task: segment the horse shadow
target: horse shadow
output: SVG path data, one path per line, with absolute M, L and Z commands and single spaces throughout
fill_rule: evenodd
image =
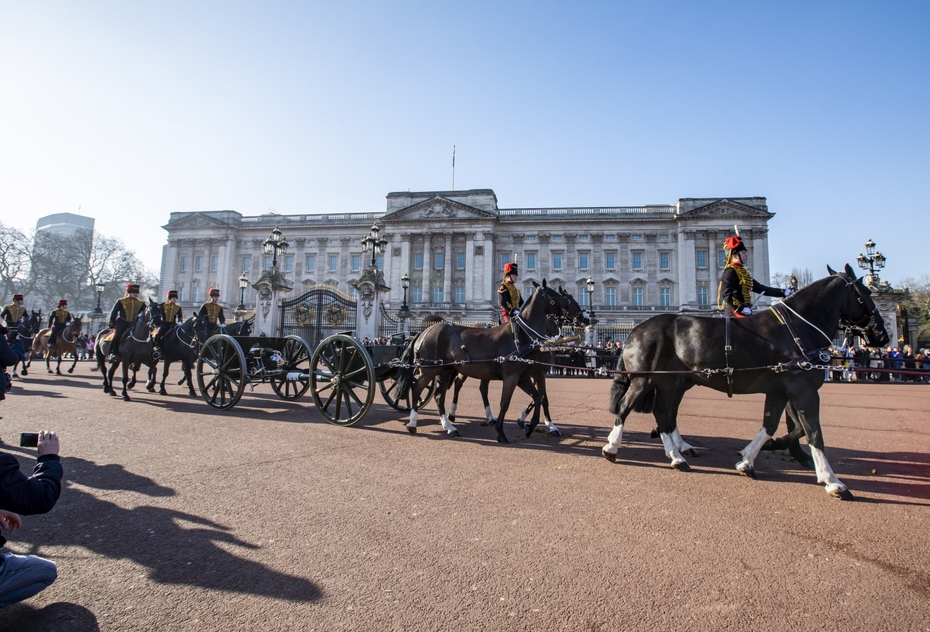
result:
M 37 608 L 27 602 L 20 602 L 0 611 L 0 632 L 46 632 L 50 630 L 66 630 L 70 632 L 99 632 L 100 628 L 97 618 L 91 611 L 80 605 L 68 602 L 58 602 L 50 604 L 42 608 Z
M 175 496 L 175 490 L 146 477 L 134 473 L 117 464 L 101 464 L 75 457 L 66 457 L 62 459 L 66 475 L 65 489 L 58 504 L 48 515 L 26 517 L 30 528 L 18 531 L 12 539 L 18 552 L 25 554 L 41 554 L 42 547 L 80 547 L 104 558 L 130 560 L 147 569 L 148 578 L 155 583 L 193 586 L 207 589 L 263 596 L 295 602 L 316 602 L 323 598 L 322 589 L 305 578 L 275 571 L 255 561 L 244 559 L 224 549 L 235 548 L 254 552 L 262 547 L 237 538 L 226 525 L 191 513 L 147 505 L 126 508 L 106 500 L 107 492 L 132 492 L 153 498 Z M 31 618 L 37 616 L 35 609 L 9 608 L 0 611 L 0 624 L 19 630 L 27 629 Z M 72 629 L 97 629 L 88 623 L 85 627 Z

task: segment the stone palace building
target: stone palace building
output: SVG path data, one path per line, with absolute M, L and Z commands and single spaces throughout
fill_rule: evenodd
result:
M 764 198 L 683 198 L 669 205 L 574 208 L 499 208 L 494 190 L 477 190 L 389 193 L 384 212 L 245 216 L 232 210 L 173 212 L 164 228 L 169 233 L 162 259 L 160 295 L 175 287 L 187 312 L 205 301 L 210 287 L 220 288 L 229 317 L 240 299 L 239 278 L 244 274 L 253 284 L 272 261 L 261 246 L 277 225 L 290 246 L 286 254 L 279 255 L 278 268 L 293 286 L 292 297 L 314 287 L 329 286 L 352 297 L 363 270 L 370 266 L 371 254 L 362 251 L 362 242 L 375 222 L 388 245 L 376 261 L 390 290 L 382 295 L 385 314 L 396 314 L 405 297 L 401 279 L 405 272 L 411 281 L 407 297 L 413 324 L 432 317 L 461 322 L 497 322 L 497 291 L 505 262 L 518 262 L 524 298 L 530 294 L 533 281 L 565 286 L 583 306 L 589 303 L 587 279 L 595 281 L 591 301 L 601 324 L 634 324 L 662 311 L 693 312 L 714 309 L 723 261 L 722 241 L 737 224 L 750 253 L 749 268 L 759 282 L 769 283 L 768 221 L 773 217 Z M 255 289 L 249 288 L 244 301 L 249 310 L 256 305 Z

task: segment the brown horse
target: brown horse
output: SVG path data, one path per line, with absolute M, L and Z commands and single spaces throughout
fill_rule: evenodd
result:
M 67 370 L 68 374 L 73 373 L 77 360 L 77 347 L 82 329 L 82 319 L 76 316 L 61 332 L 53 345 L 49 345 L 48 340 L 52 331 L 41 335 L 40 344 L 46 349 L 45 356 L 48 373 L 52 373 L 50 366 L 50 361 L 53 354 L 57 355 L 57 363 L 55 373 L 61 375 L 60 367 L 64 354 L 68 353 L 72 354 L 73 359 L 71 367 Z

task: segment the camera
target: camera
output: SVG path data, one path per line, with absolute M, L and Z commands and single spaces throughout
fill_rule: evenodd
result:
M 37 447 L 38 445 L 39 433 L 22 432 L 20 436 L 20 447 Z

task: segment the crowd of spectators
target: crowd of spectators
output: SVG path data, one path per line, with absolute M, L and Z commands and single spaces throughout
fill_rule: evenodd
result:
M 908 344 L 901 347 L 889 347 L 882 349 L 871 349 L 860 347 L 835 347 L 831 349 L 831 369 L 826 371 L 825 381 L 837 382 L 918 383 L 930 383 L 930 373 L 921 376 L 917 371 L 930 371 L 930 348 L 919 348 L 916 355 Z M 895 368 L 902 372 L 894 372 Z

